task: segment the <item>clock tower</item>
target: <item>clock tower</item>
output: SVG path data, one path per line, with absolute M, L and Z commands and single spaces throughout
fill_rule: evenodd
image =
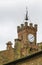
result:
M 19 58 L 23 56 L 27 56 L 29 54 L 29 50 L 35 52 L 33 51 L 37 51 L 38 48 L 36 44 L 37 38 L 36 40 L 37 36 L 37 24 L 29 23 L 28 22 L 28 12 L 26 8 L 26 13 L 25 20 L 24 24 L 21 24 L 21 26 L 17 26 L 18 39 L 15 39 L 15 53 L 16 57 L 14 58 Z M 37 49 L 36 50 L 36 48 L 37 48 Z
M 34 23 L 30 23 L 28 24 L 27 20 L 28 22 L 28 11 L 26 9 L 26 13 L 25 20 L 26 21 L 23 25 L 22 23 L 21 26 L 17 26 L 18 38 L 19 40 L 20 38 L 22 42 L 22 46 L 31 45 L 36 45 L 36 44 L 37 39 L 36 41 L 37 36 L 36 38 L 37 34 L 37 24 L 34 24 L 34 27 L 33 24 Z

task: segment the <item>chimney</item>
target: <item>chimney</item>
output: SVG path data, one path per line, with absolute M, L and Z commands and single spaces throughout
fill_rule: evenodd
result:
M 13 49 L 12 48 L 12 43 L 13 42 L 9 41 L 5 44 L 7 45 L 7 50 Z

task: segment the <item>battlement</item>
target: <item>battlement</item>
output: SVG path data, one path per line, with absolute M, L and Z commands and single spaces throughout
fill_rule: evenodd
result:
M 31 27 L 33 27 L 33 24 L 31 23 L 28 25 Z
M 35 24 L 34 27 L 36 30 L 37 32 L 37 24 Z
M 15 39 L 15 43 L 17 41 L 22 41 L 19 39 Z
M 24 26 L 24 24 L 21 24 L 21 28 L 25 27 Z
M 25 22 L 25 26 L 28 26 L 28 22 Z
M 17 31 L 18 33 L 28 27 L 31 28 L 35 29 L 37 32 L 37 24 L 34 24 L 34 27 L 33 24 L 34 23 L 29 23 L 29 24 L 28 26 L 28 22 L 23 23 L 25 24 L 21 24 L 21 26 L 17 26 Z

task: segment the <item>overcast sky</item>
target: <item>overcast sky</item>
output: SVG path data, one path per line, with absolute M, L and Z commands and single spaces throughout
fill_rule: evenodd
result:
M 0 0 L 0 50 L 6 49 L 6 44 L 8 41 L 12 41 L 13 45 L 14 43 L 14 39 L 17 38 L 17 26 L 20 25 L 20 24 L 25 22 L 24 17 L 25 19 L 26 7 L 27 6 L 28 7 L 28 11 L 29 15 L 28 13 L 29 18 L 28 22 L 30 23 L 31 21 L 34 25 L 35 23 L 38 24 L 37 38 L 37 42 L 42 42 L 42 0 Z M 13 46 L 14 48 L 14 45 Z

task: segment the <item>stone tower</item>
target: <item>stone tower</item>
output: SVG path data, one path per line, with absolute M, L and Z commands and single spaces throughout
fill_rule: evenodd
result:
M 36 46 L 36 42 L 37 30 L 37 24 L 34 24 L 34 27 L 32 23 L 27 24 L 29 23 L 27 22 L 28 20 L 28 11 L 26 9 L 26 14 L 25 21 L 27 21 L 23 24 L 20 25 L 22 26 L 17 26 L 18 39 L 18 41 L 16 38 L 15 43 L 15 48 L 18 49 L 16 50 L 20 52 L 18 54 L 16 51 L 17 55 L 16 56 L 20 54 L 20 55 L 19 58 L 23 52 L 23 54 L 24 56 L 28 54 L 28 48 L 34 46 Z M 20 42 L 20 40 L 21 40 L 21 41 Z M 19 51 L 19 49 L 20 49 L 20 50 Z M 22 52 L 22 53 L 21 54 L 21 52 Z
M 17 28 L 18 38 L 22 40 L 23 44 L 26 45 L 26 43 L 36 45 L 36 41 L 37 29 L 37 24 L 34 24 L 34 27 L 32 23 L 29 23 L 29 26 L 28 24 L 27 20 L 28 22 L 28 12 L 26 7 L 26 11 L 25 22 L 26 20 L 25 24 L 21 24 L 21 26 L 17 26 Z
M 21 48 L 21 40 L 19 39 L 15 39 L 15 44 L 14 48 L 15 52 L 15 59 L 19 59 L 21 56 L 21 52 L 20 54 Z
M 37 29 L 37 25 L 36 23 L 33 28 L 33 24 L 31 22 L 28 27 L 28 22 L 25 22 L 25 25 L 21 24 L 21 28 L 20 26 L 17 27 L 18 37 L 18 38 L 22 40 L 25 45 L 27 41 L 29 43 L 27 44 L 32 44 L 36 45 L 36 41 Z M 29 38 L 30 38 L 30 39 L 29 40 Z

